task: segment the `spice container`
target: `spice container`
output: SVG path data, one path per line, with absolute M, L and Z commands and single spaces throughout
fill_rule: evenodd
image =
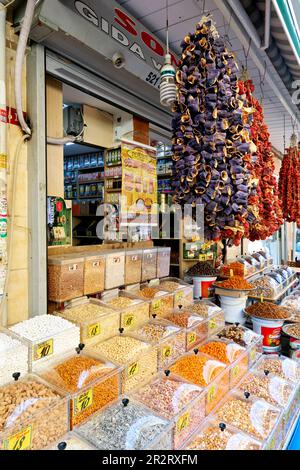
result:
M 88 344 L 97 341 L 105 340 L 113 336 L 118 333 L 120 325 L 120 312 L 110 308 L 100 301 L 96 299 L 81 298 L 69 304 L 65 310 L 53 313 L 80 326 L 80 332 L 81 342 Z
M 208 451 L 217 450 L 248 450 L 261 450 L 263 445 L 261 442 L 233 427 L 233 426 L 220 422 L 213 418 L 207 418 L 196 432 L 191 437 L 185 447 L 186 450 Z
M 272 299 L 276 297 L 280 288 L 280 284 L 274 279 L 267 275 L 263 275 L 265 276 L 262 276 L 257 279 L 251 281 L 254 288 L 255 289 L 251 292 L 251 296 L 258 297 L 263 296 L 261 297 Z
M 16 324 L 9 328 L 20 338 L 25 340 L 29 347 L 29 370 L 33 370 L 35 365 L 49 359 L 54 359 L 58 356 L 74 349 L 80 343 L 80 331 L 78 327 L 72 323 L 62 318 L 51 315 L 40 315 Z
M 148 450 L 152 449 L 159 450 L 171 450 L 171 438 L 170 425 L 169 421 L 163 419 L 141 404 L 133 400 L 123 399 L 105 408 L 85 423 L 77 428 L 76 432 L 91 443 L 100 450 Z
M 1 401 L 0 418 L 0 449 L 15 450 L 39 450 L 56 441 L 68 431 L 68 399 L 64 396 L 63 392 L 49 385 L 40 378 L 34 375 L 26 375 L 24 378 L 0 388 Z
M 176 326 L 169 322 L 164 320 L 153 320 L 133 332 L 133 335 L 140 340 L 150 343 L 157 347 L 158 357 L 158 369 L 164 369 L 179 356 L 185 353 L 186 343 L 186 335 L 185 330 Z
M 210 357 L 200 353 L 198 353 L 196 349 L 195 352 L 186 354 L 177 360 L 170 368 L 171 373 L 182 378 L 187 381 L 206 389 L 206 416 L 210 413 L 229 390 L 229 372 L 225 364 L 210 358 Z
M 225 322 L 224 313 L 222 309 L 218 309 L 220 310 L 215 310 L 208 318 L 208 338 L 209 338 L 215 335 L 225 326 Z
M 77 257 L 74 255 L 64 255 L 66 256 L 52 257 L 48 257 L 48 300 L 56 302 L 62 302 L 83 296 L 84 284 L 84 258 Z
M 237 324 L 235 325 L 226 326 L 223 330 L 219 332 L 217 336 L 220 338 L 224 338 L 232 341 L 248 350 L 248 354 L 249 366 L 256 362 L 257 359 L 261 356 L 262 352 L 262 345 L 263 337 L 255 333 L 251 330 L 243 326 Z
M 225 340 L 210 339 L 198 346 L 200 352 L 209 356 L 229 366 L 230 374 L 230 388 L 233 388 L 241 379 L 245 375 L 248 370 L 248 354 L 246 349 L 235 343 Z
M 188 383 L 177 377 L 158 375 L 148 384 L 141 388 L 133 395 L 134 399 L 148 407 L 160 416 L 165 419 L 171 420 L 172 426 L 173 449 L 177 449 L 181 447 L 191 434 L 199 425 L 205 416 L 205 391 L 201 388 L 192 384 Z
M 157 248 L 152 248 L 150 249 L 144 249 L 143 251 L 142 268 L 142 282 L 157 278 Z
M 186 350 L 188 351 L 192 349 L 198 345 L 202 341 L 207 338 L 208 332 L 208 320 L 204 319 L 199 315 L 191 313 L 187 307 L 182 309 L 175 309 L 167 316 L 167 320 L 184 329 L 186 334 Z
M 174 305 L 174 294 L 163 291 L 158 287 L 149 287 L 146 284 L 142 285 L 140 290 L 131 292 L 135 297 L 151 301 L 150 306 L 150 317 L 159 318 L 166 318 L 173 309 Z
M 142 270 L 142 250 L 127 250 L 125 254 L 125 283 L 126 285 L 131 284 L 133 284 L 141 282 Z
M 283 330 L 284 333 L 288 336 L 289 336 L 289 344 L 291 349 L 300 349 L 300 324 L 295 323 L 295 324 L 284 325 Z
M 112 291 L 112 293 L 107 293 L 103 300 L 104 304 L 111 308 L 116 309 L 120 314 L 120 327 L 124 329 L 125 332 L 136 329 L 149 321 L 150 311 L 150 303 L 136 298 L 129 293 L 122 291 Z
M 239 262 L 233 262 L 228 264 L 221 267 L 220 274 L 223 277 L 230 277 L 234 275 L 236 276 L 240 276 L 245 277 L 246 273 L 245 265 Z
M 105 282 L 105 290 L 112 289 L 118 287 L 123 286 L 125 282 L 125 251 L 120 251 L 115 250 L 111 251 L 105 252 L 104 253 L 106 257 Z
M 184 282 L 180 279 L 169 277 L 160 280 L 160 287 L 162 291 L 170 292 L 174 294 L 174 308 L 178 308 L 181 306 L 185 306 L 190 305 L 193 301 L 193 286 L 190 285 Z
M 171 249 L 172 248 L 166 247 L 159 247 L 157 250 L 157 278 L 161 278 L 169 276 L 170 270 Z
M 72 431 L 71 431 L 66 434 L 66 435 L 61 437 L 57 442 L 50 447 L 48 447 L 44 450 L 69 450 L 73 451 L 78 450 L 76 451 L 85 450 L 96 450 L 96 448 L 89 443 L 84 439 Z
M 296 383 L 300 381 L 300 364 L 293 360 L 289 358 L 283 356 L 273 355 L 263 355 L 258 361 L 255 367 L 255 370 L 260 371 L 268 370 L 272 374 L 276 375 L 288 381 Z
M 93 344 L 90 347 L 90 352 L 98 354 L 115 364 L 123 367 L 121 379 L 122 379 L 122 393 L 130 391 L 145 382 L 149 381 L 157 371 L 157 348 L 132 336 L 120 334 L 105 341 Z
M 88 295 L 104 291 L 105 277 L 105 256 L 97 254 L 91 254 L 85 257 L 84 262 L 84 295 Z
M 28 346 L 23 340 L 23 342 L 14 335 L 11 331 L 2 329 L 0 327 L 0 386 L 1 386 L 13 380 L 12 374 L 18 371 L 21 375 L 25 375 L 28 371 L 29 367 L 28 362 Z
M 101 359 L 95 355 L 86 353 L 78 354 L 74 352 L 56 361 L 49 366 L 47 364 L 36 369 L 36 373 L 49 383 L 59 388 L 70 395 L 70 429 L 84 421 L 96 412 L 108 404 L 116 400 L 120 394 L 120 370 L 114 365 Z

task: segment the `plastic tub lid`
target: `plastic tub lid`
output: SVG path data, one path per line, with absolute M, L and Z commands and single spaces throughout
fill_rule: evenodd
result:
M 84 259 L 87 260 L 100 259 L 104 259 L 106 258 L 104 254 L 99 252 L 92 252 L 94 253 L 89 253 L 85 255 Z
M 76 256 L 76 254 L 64 255 L 56 256 L 52 257 L 52 256 L 48 258 L 48 264 L 51 265 L 63 265 L 70 264 L 83 263 L 85 258 L 81 256 Z
M 165 252 L 163 251 L 167 252 L 165 251 L 171 252 L 171 247 L 158 247 L 157 250 L 159 252 Z

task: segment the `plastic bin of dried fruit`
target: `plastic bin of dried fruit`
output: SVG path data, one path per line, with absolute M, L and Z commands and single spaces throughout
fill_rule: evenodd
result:
M 171 311 L 174 307 L 174 294 L 169 292 L 164 291 L 157 285 L 151 285 L 147 283 L 140 284 L 140 289 L 132 290 L 130 292 L 135 298 L 150 302 L 150 318 L 166 318 Z
M 193 286 L 186 283 L 180 279 L 171 277 L 167 277 L 160 280 L 159 285 L 161 288 L 161 290 L 173 293 L 174 295 L 174 308 L 178 308 L 181 306 L 187 306 L 193 302 Z

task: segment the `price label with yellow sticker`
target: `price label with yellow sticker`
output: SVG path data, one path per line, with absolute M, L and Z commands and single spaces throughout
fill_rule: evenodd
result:
M 209 320 L 208 324 L 208 328 L 211 330 L 216 328 L 217 327 L 217 323 L 215 319 L 210 319 L 212 320 Z
M 189 426 L 190 422 L 190 412 L 185 412 L 177 421 L 176 426 L 177 432 L 181 432 L 186 428 Z
M 207 395 L 207 399 L 209 403 L 213 401 L 215 399 L 216 395 L 216 385 L 212 385 L 208 391 Z
M 235 365 L 232 370 L 232 374 L 235 379 L 238 375 L 240 370 L 240 369 L 238 365 Z
M 14 434 L 9 437 L 4 443 L 4 449 L 9 450 L 29 450 L 31 447 L 32 432 L 32 428 L 33 427 L 29 426 Z
M 182 301 L 180 300 L 182 300 L 184 296 L 184 292 L 182 291 L 180 291 L 176 293 L 175 296 L 175 302 L 178 303 Z
M 123 326 L 125 327 L 129 327 L 134 326 L 136 322 L 136 318 L 135 315 L 131 314 L 125 314 L 123 318 Z
M 154 311 L 155 309 L 155 311 L 160 309 L 161 307 L 161 301 L 159 298 L 158 300 L 154 300 L 152 303 L 152 307 Z
M 128 376 L 131 377 L 132 377 L 138 374 L 139 370 L 139 363 L 137 362 L 132 363 L 128 368 L 127 371 Z
M 33 360 L 36 361 L 42 359 L 51 355 L 53 355 L 54 350 L 53 343 L 54 343 L 53 339 L 50 339 L 46 341 L 35 345 L 33 351 Z
M 93 389 L 90 389 L 85 392 L 79 395 L 73 399 L 73 414 L 75 415 L 82 412 L 88 408 L 93 404 Z
M 196 332 L 192 331 L 194 332 L 189 332 L 187 336 L 187 340 L 188 344 L 193 344 L 196 340 L 197 336 Z
M 207 255 L 205 254 L 200 254 L 199 257 L 199 261 L 206 261 L 207 259 Z
M 172 350 L 171 346 L 165 346 L 162 351 L 162 355 L 163 359 L 169 358 L 172 354 Z
M 95 323 L 88 326 L 88 337 L 91 338 L 97 336 L 101 333 L 101 330 L 100 323 Z
M 250 352 L 250 357 L 251 361 L 254 361 L 256 358 L 256 348 L 253 348 Z

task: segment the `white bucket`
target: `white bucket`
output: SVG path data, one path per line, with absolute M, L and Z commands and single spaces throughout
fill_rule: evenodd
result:
M 194 299 L 207 298 L 212 297 L 213 295 L 213 290 L 212 285 L 213 285 L 217 278 L 218 277 L 208 276 L 197 276 L 193 278 L 194 291 L 193 296 L 194 294 Z
M 225 322 L 230 323 L 239 323 L 243 326 L 246 322 L 246 317 L 244 311 L 247 301 L 247 297 L 238 297 L 240 298 L 225 296 L 220 296 L 221 307 L 224 312 Z
M 281 338 L 281 333 L 282 327 L 284 323 L 284 320 L 270 320 L 259 318 L 252 317 L 253 327 L 254 332 L 259 334 L 263 336 L 263 350 L 267 352 L 271 352 L 272 351 L 276 352 L 280 350 L 281 346 L 280 340 Z

